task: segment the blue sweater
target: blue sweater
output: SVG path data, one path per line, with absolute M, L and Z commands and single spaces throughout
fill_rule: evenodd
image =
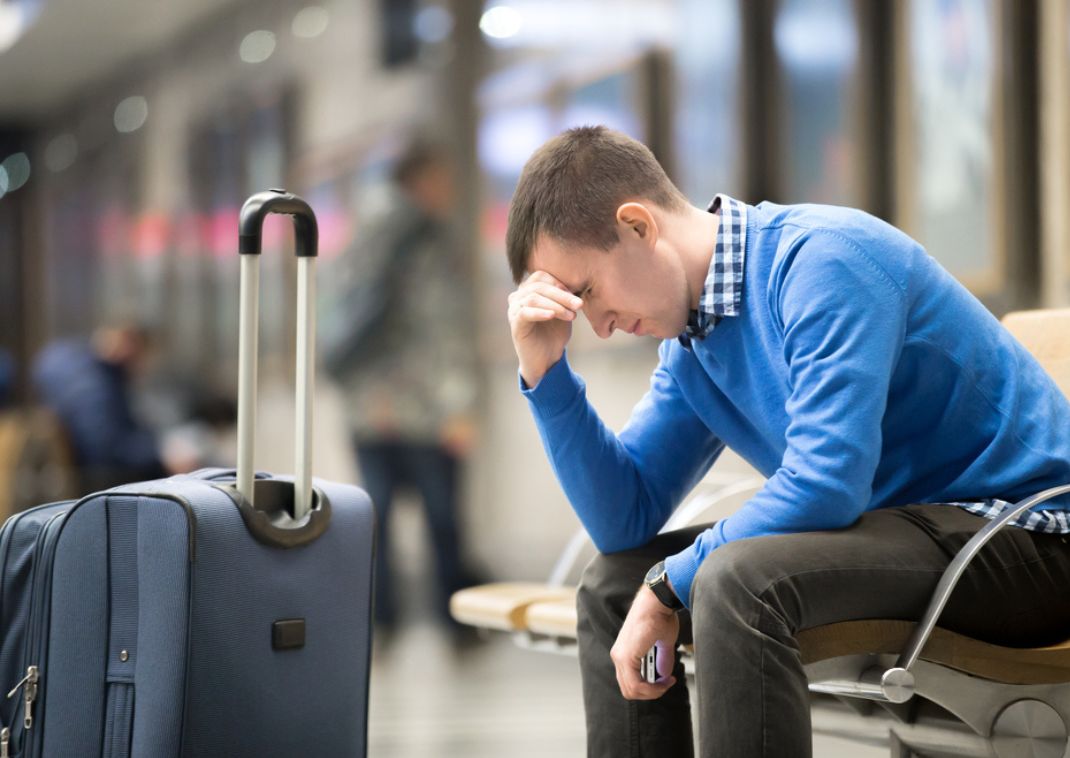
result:
M 764 203 L 748 209 L 747 244 L 741 314 L 721 321 L 708 338 L 693 341 L 691 350 L 676 340 L 663 341 L 649 389 L 618 436 L 606 427 L 586 399 L 584 385 L 563 357 L 533 389 L 521 383 L 556 475 L 600 552 L 628 550 L 648 542 L 728 445 L 769 480 L 758 494 L 666 562 L 670 580 L 686 605 L 698 566 L 719 545 L 750 537 L 848 527 L 866 510 L 912 503 L 964 501 L 995 497 L 1012 501 L 1070 481 L 1070 405 L 1041 367 L 966 289 L 902 232 L 863 212 L 837 207 Z M 1069 507 L 1065 497 L 1044 507 Z

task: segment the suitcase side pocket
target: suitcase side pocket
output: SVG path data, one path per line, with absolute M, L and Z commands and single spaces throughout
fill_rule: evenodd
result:
M 102 758 L 130 758 L 132 737 L 135 693 L 134 685 L 129 682 L 110 682 L 108 686 L 103 749 L 101 753 Z

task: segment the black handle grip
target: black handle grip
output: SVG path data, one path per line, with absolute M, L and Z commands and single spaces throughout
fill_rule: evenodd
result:
M 310 544 L 325 533 L 331 519 L 331 504 L 324 492 L 314 487 L 312 491 L 312 500 L 310 512 L 298 521 L 294 519 L 295 488 L 293 482 L 276 479 L 256 479 L 254 485 L 256 506 L 252 505 L 238 490 L 236 483 L 229 484 L 217 483 L 212 485 L 227 494 L 235 503 L 246 526 L 255 539 L 264 544 L 281 548 L 292 548 Z
M 244 255 L 259 255 L 261 251 L 262 229 L 264 220 L 268 214 L 275 213 L 292 216 L 296 239 L 296 256 L 301 257 L 316 257 L 318 245 L 318 229 L 315 216 L 309 205 L 301 198 L 282 189 L 272 189 L 252 195 L 244 204 L 240 213 L 239 232 L 239 254 Z

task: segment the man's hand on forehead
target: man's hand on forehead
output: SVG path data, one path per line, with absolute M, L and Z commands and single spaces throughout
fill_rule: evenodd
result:
M 536 269 L 530 273 L 510 297 L 510 315 L 512 319 L 512 308 L 515 302 L 523 308 L 535 309 L 531 316 L 542 316 L 546 319 L 558 318 L 570 321 L 574 319 L 583 306 L 582 298 L 577 293 L 570 290 L 568 286 L 548 272 Z
M 535 270 L 526 277 L 508 299 L 508 315 L 514 344 L 520 363 L 521 374 L 530 387 L 534 387 L 549 368 L 560 359 L 571 336 L 572 323 L 584 304 L 582 299 L 568 290 L 564 283 L 545 271 Z

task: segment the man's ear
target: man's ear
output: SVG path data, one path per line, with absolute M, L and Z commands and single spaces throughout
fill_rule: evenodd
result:
M 617 208 L 616 221 L 621 228 L 619 230 L 623 238 L 632 239 L 637 239 L 652 248 L 658 240 L 658 229 L 653 216 L 647 206 L 638 202 L 625 202 Z

